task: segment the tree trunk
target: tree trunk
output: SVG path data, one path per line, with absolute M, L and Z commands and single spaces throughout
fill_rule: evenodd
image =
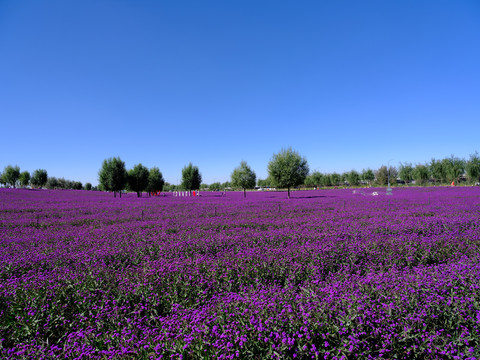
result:
M 246 198 L 246 189 L 244 187 L 244 198 Z
M 122 191 L 120 189 L 119 193 L 120 199 L 121 197 Z
M 116 191 L 113 191 L 114 195 L 114 198 L 116 198 Z
M 140 196 L 140 191 L 137 191 L 137 198 L 141 197 Z
M 288 199 L 290 199 L 290 187 L 287 188 L 288 195 Z

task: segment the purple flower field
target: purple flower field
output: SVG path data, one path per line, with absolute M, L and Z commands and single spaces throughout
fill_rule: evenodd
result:
M 385 196 L 385 189 L 294 191 L 290 200 L 281 192 L 250 192 L 244 200 L 242 192 L 226 194 L 202 192 L 200 197 L 137 197 L 134 193 L 114 199 L 112 194 L 97 192 L 0 189 L 0 358 L 13 359 L 171 359 L 469 359 L 480 359 L 480 188 L 395 188 L 393 196 Z

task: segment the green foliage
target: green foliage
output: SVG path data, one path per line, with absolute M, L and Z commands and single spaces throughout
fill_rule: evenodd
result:
M 48 174 L 46 170 L 44 169 L 38 169 L 34 171 L 31 180 L 31 184 L 36 187 L 44 187 L 47 183 L 48 178 Z
M 347 174 L 347 179 L 348 183 L 352 186 L 358 185 L 360 181 L 360 175 L 357 171 L 353 170 L 352 170 L 348 173 Z
M 326 174 L 322 177 L 321 182 L 322 186 L 328 187 L 333 185 L 332 180 L 331 174 Z
M 29 172 L 27 171 L 23 171 L 25 172 L 21 172 L 19 176 L 19 180 L 20 184 L 22 187 L 26 187 L 30 182 L 31 177 Z
M 433 178 L 434 182 L 446 182 L 446 171 L 443 165 L 444 165 L 442 161 L 438 160 L 432 159 L 429 165 L 429 172 Z
M 387 185 L 388 181 L 388 170 L 386 166 L 384 165 L 383 165 L 376 171 L 375 175 L 376 183 L 379 185 Z
M 331 185 L 337 186 L 340 185 L 341 181 L 341 175 L 335 172 L 329 175 L 330 179 Z
M 209 185 L 209 190 L 212 191 L 219 191 L 221 188 L 221 183 L 219 182 L 215 182 Z
M 453 155 L 450 157 L 442 160 L 442 165 L 444 169 L 445 175 L 445 180 L 449 183 L 453 181 L 458 182 L 460 177 L 464 173 L 465 169 L 465 161 Z
M 477 152 L 474 152 L 476 153 L 470 155 L 470 159 L 466 162 L 466 171 L 470 182 L 474 183 L 478 181 L 480 181 L 480 158 Z
M 200 185 L 202 181 L 202 177 L 197 166 L 193 166 L 190 162 L 189 165 L 184 167 L 182 170 L 182 186 L 186 191 L 196 190 L 200 188 Z
M 99 178 L 99 182 L 102 186 L 105 191 L 114 191 L 114 197 L 116 197 L 116 192 L 119 192 L 121 198 L 121 191 L 124 189 L 127 182 L 127 172 L 125 168 L 125 163 L 118 157 L 112 157 L 104 160 L 98 174 Z
M 258 179 L 257 184 L 258 186 L 263 188 L 267 187 L 271 187 L 272 185 L 271 186 L 271 181 L 268 177 L 267 179 Z
M 232 185 L 231 182 L 227 181 L 223 183 L 222 182 L 221 188 L 225 189 L 230 188 L 231 188 Z
M 428 181 L 429 177 L 429 171 L 428 167 L 422 164 L 417 164 L 414 169 L 413 172 L 413 176 L 415 180 L 416 184 L 424 184 Z
M 83 188 L 83 184 L 81 182 L 77 181 L 73 181 L 72 183 L 71 181 L 71 189 L 78 190 L 82 190 Z
M 202 176 L 199 171 L 197 166 L 193 166 L 192 163 L 190 163 L 182 169 L 182 187 L 186 190 L 190 191 L 199 189 L 202 182 Z
M 375 175 L 372 169 L 367 168 L 369 169 L 363 169 L 361 175 L 361 179 L 366 182 L 370 185 L 375 179 Z
M 2 176 L 4 182 L 14 188 L 16 188 L 17 182 L 19 179 L 20 174 L 20 170 L 19 166 L 13 166 L 9 165 L 5 167 Z
M 399 168 L 399 172 L 398 173 L 401 180 L 405 181 L 406 185 L 407 184 L 413 180 L 414 176 L 414 169 L 411 163 L 401 163 Z
M 137 193 L 137 197 L 140 197 L 142 191 L 146 190 L 149 184 L 149 172 L 148 168 L 144 166 L 141 163 L 136 165 L 130 170 L 128 172 L 127 180 L 129 189 Z
M 165 183 L 163 176 L 158 167 L 152 167 L 149 172 L 148 179 L 147 191 L 149 192 L 153 192 L 162 191 Z
M 57 178 L 55 177 L 48 177 L 48 179 L 46 183 L 46 186 L 47 188 L 52 190 L 58 188 L 59 186 L 59 182 Z
M 309 172 L 308 164 L 306 159 L 290 148 L 286 149 L 282 149 L 279 153 L 274 154 L 268 165 L 268 173 L 273 185 L 279 188 L 288 188 L 288 198 L 290 198 L 290 188 L 304 183 L 305 179 Z
M 85 190 L 90 191 L 92 190 L 92 184 L 88 182 L 85 184 Z
M 246 197 L 246 189 L 250 189 L 255 187 L 256 181 L 256 175 L 254 171 L 252 171 L 245 161 L 241 161 L 239 167 L 235 168 L 231 175 L 231 182 L 234 187 L 241 187 L 244 191 L 244 197 Z

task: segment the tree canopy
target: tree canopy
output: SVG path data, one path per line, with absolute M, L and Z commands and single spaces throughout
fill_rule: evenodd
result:
M 149 172 L 148 168 L 144 166 L 141 163 L 136 165 L 128 171 L 128 177 L 127 181 L 129 190 L 133 191 L 137 193 L 137 197 L 140 197 L 142 192 L 147 189 L 149 180 Z
M 309 169 L 307 161 L 304 157 L 300 156 L 299 153 L 290 148 L 282 149 L 279 153 L 274 154 L 268 165 L 268 169 L 269 177 L 273 183 L 274 186 L 281 188 L 287 188 L 288 192 L 288 198 L 290 198 L 290 188 L 302 184 L 309 173 Z
M 19 166 L 15 166 L 9 165 L 4 168 L 4 170 L 2 176 L 4 182 L 14 188 L 16 188 L 17 182 L 19 179 L 20 174 L 20 170 Z
M 470 158 L 468 162 L 467 160 L 466 167 L 466 171 L 470 181 L 472 182 L 476 182 L 480 180 L 480 158 L 477 152 L 474 152 L 476 153 L 470 155 Z
M 124 189 L 127 182 L 127 172 L 125 168 L 125 163 L 118 157 L 112 157 L 104 160 L 98 174 L 99 178 L 99 182 L 102 186 L 104 190 L 109 191 L 113 191 L 115 198 L 116 196 L 116 192 L 119 192 L 121 198 L 121 191 Z
M 48 178 L 48 174 L 46 170 L 44 169 L 38 169 L 34 171 L 31 180 L 31 184 L 36 187 L 44 187 L 47 183 Z
M 19 182 L 22 187 L 25 187 L 29 185 L 31 177 L 29 172 L 28 171 L 24 171 L 20 173 L 19 178 Z
M 149 172 L 148 179 L 148 183 L 147 190 L 149 193 L 152 192 L 162 191 L 165 183 L 163 176 L 158 167 L 152 167 Z
M 246 196 L 246 189 L 250 189 L 255 187 L 256 181 L 256 175 L 254 171 L 252 171 L 245 161 L 241 161 L 240 165 L 236 168 L 234 170 L 231 175 L 231 182 L 232 186 L 242 188 L 244 192 L 244 199 Z
M 197 166 L 193 166 L 190 162 L 189 165 L 184 167 L 182 170 L 182 186 L 186 191 L 196 190 L 200 188 L 200 185 L 202 181 L 202 177 Z

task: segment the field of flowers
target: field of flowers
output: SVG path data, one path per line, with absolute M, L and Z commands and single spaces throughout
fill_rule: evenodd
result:
M 395 188 L 393 196 L 385 196 L 385 189 L 299 191 L 288 201 L 285 193 L 251 192 L 245 200 L 242 193 L 202 193 L 200 197 L 175 197 L 171 195 L 139 198 L 129 195 L 114 199 L 111 194 L 97 192 L 0 189 L 0 358 L 25 359 L 67 358 L 72 359 L 234 359 L 379 359 L 480 359 L 480 188 Z

